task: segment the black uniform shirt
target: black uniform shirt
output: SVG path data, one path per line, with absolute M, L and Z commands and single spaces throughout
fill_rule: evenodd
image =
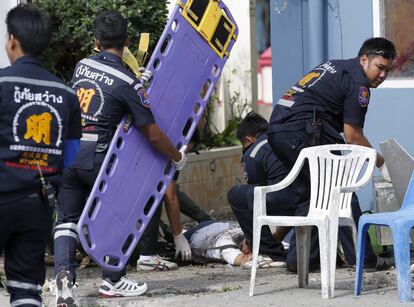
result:
M 242 160 L 242 164 L 246 180 L 248 184 L 259 185 L 270 185 L 279 182 L 286 177 L 289 172 L 283 163 L 276 157 L 267 141 L 267 133 L 262 133 L 257 139 L 257 140 L 243 151 Z
M 131 115 L 135 126 L 138 126 L 155 123 L 150 107 L 147 92 L 136 76 L 123 66 L 122 59 L 116 55 L 105 51 L 97 55 L 81 60 L 77 65 L 72 80 L 73 86 L 76 90 L 80 104 L 82 113 L 83 133 L 88 135 L 87 139 L 96 141 L 99 143 L 107 144 L 111 141 L 113 134 L 123 115 L 127 113 Z
M 370 96 L 369 82 L 365 75 L 359 62 L 359 58 L 345 60 L 334 60 L 326 62 L 316 67 L 285 93 L 275 106 L 271 118 L 268 132 L 285 131 L 297 130 L 301 123 L 313 119 L 315 110 L 317 119 L 321 120 L 323 125 L 323 131 L 336 138 L 339 137 L 339 133 L 343 131 L 343 124 L 348 123 L 363 128 Z
M 55 76 L 43 68 L 38 60 L 29 56 L 25 56 L 16 60 L 12 66 L 0 70 L 0 191 L 0 195 L 10 192 L 34 189 L 40 187 L 39 172 L 38 168 L 41 168 L 44 177 L 53 182 L 58 182 L 62 171 L 64 155 L 63 153 L 65 140 L 70 139 L 77 139 L 81 138 L 80 124 L 81 120 L 79 104 L 74 91 Z

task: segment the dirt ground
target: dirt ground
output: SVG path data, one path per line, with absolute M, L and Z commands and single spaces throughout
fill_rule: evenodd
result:
M 212 264 L 205 266 L 186 266 L 170 272 L 136 272 L 133 268 L 129 268 L 128 275 L 137 280 L 147 282 L 149 290 L 144 296 L 133 298 L 100 299 L 97 294 L 100 283 L 100 270 L 96 267 L 88 267 L 78 271 L 78 277 L 79 287 L 75 289 L 75 297 L 79 306 L 121 306 L 125 307 L 140 306 L 279 306 L 392 306 L 393 304 L 404 305 L 399 303 L 396 288 L 396 280 L 394 270 L 379 272 L 364 273 L 364 291 L 360 297 L 354 297 L 353 292 L 355 274 L 353 268 L 337 268 L 336 275 L 335 298 L 326 300 L 321 299 L 320 273 L 311 273 L 309 277 L 309 287 L 300 289 L 297 285 L 297 276 L 282 268 L 264 269 L 258 270 L 254 297 L 248 297 L 250 274 L 250 270 L 219 264 Z M 0 287 L 0 306 L 8 306 L 9 299 L 5 290 Z M 54 306 L 54 297 L 52 293 L 44 292 L 44 306 Z M 48 278 L 50 279 L 53 274 L 52 268 L 48 268 Z

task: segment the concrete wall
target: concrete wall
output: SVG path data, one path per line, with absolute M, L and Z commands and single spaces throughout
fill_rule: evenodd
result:
M 200 152 L 200 155 L 192 154 L 188 156 L 188 161 L 184 170 L 180 172 L 180 176 L 178 182 L 181 189 L 185 192 L 198 204 L 207 212 L 213 211 L 217 215 L 226 215 L 232 211 L 227 201 L 227 193 L 231 187 L 237 184 L 245 182 L 240 162 L 241 146 L 230 147 L 215 149 Z
M 275 9 L 275 4 L 284 2 L 270 0 L 271 8 L 271 24 L 274 101 L 277 101 L 281 94 L 299 79 L 312 66 L 309 52 L 313 48 L 312 44 L 319 43 L 323 54 L 320 62 L 332 58 L 348 58 L 355 57 L 363 41 L 373 35 L 373 14 L 371 0 L 350 0 L 344 1 L 336 0 L 290 0 L 285 11 L 278 14 Z M 412 101 L 414 96 L 414 88 L 389 88 L 382 87 L 373 90 L 364 130 L 373 147 L 379 150 L 379 142 L 392 137 L 397 139 L 410 153 L 414 154 L 414 142 L 411 134 L 414 129 L 411 118 L 414 113 L 414 105 Z M 323 33 L 321 41 L 311 33 L 312 23 L 320 21 L 309 19 L 309 7 L 319 1 L 323 1 Z M 359 194 L 362 209 L 371 209 L 373 196 L 371 185 Z

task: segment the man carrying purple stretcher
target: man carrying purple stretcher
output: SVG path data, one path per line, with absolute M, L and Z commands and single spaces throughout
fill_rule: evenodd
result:
M 182 169 L 186 163 L 185 148 L 177 150 L 155 122 L 150 106 L 147 93 L 141 81 L 132 73 L 123 66 L 122 59 L 123 50 L 127 43 L 128 38 L 127 29 L 127 22 L 118 11 L 104 12 L 94 20 L 93 25 L 96 47 L 100 50 L 100 54 L 82 60 L 77 64 L 72 80 L 73 88 L 76 89 L 82 112 L 82 133 L 81 148 L 76 161 L 63 175 L 63 181 L 60 191 L 58 206 L 59 217 L 54 236 L 55 244 L 56 306 L 76 306 L 73 298 L 72 291 L 76 277 L 75 273 L 76 263 L 75 253 L 78 245 L 78 236 L 76 227 L 84 207 L 88 195 L 92 188 L 101 166 L 114 133 L 122 117 L 126 114 L 131 114 L 133 123 L 157 150 L 166 155 L 171 159 L 177 170 Z M 131 296 L 139 296 L 147 291 L 147 283 L 140 283 L 132 280 L 125 276 L 126 271 L 117 272 L 103 271 L 103 278 L 99 293 L 102 297 Z

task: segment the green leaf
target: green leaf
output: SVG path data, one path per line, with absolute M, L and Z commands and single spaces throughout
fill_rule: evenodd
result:
M 50 46 L 43 56 L 42 59 L 47 68 L 66 80 L 70 80 L 76 63 L 86 56 L 90 55 L 93 48 L 94 42 L 92 31 L 92 22 L 95 17 L 106 10 L 119 10 L 128 20 L 128 30 L 134 39 L 130 49 L 135 54 L 137 50 L 138 42 L 138 35 L 143 32 L 150 32 L 150 52 L 154 49 L 157 42 L 165 26 L 167 19 L 166 0 L 32 0 L 34 4 L 42 8 L 48 12 L 50 16 L 55 30 Z

